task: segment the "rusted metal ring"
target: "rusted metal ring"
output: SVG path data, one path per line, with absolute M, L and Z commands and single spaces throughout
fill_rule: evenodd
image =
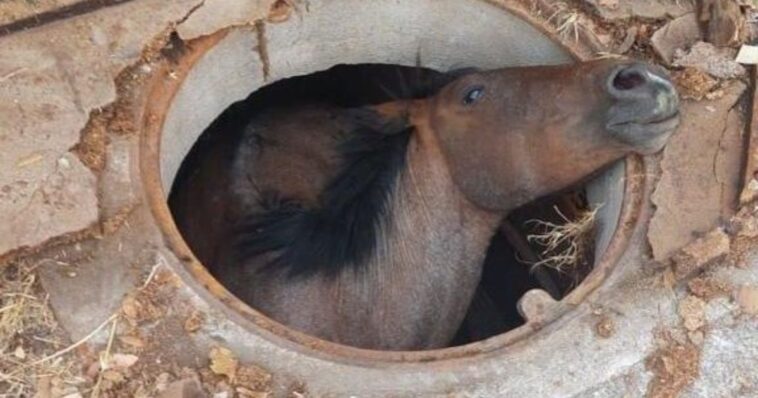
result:
M 146 85 L 147 107 L 143 112 L 139 166 L 148 204 L 167 245 L 184 266 L 173 267 L 175 272 L 211 306 L 250 332 L 258 335 L 281 347 L 286 347 L 301 353 L 331 361 L 378 368 L 391 363 L 423 363 L 443 365 L 450 360 L 467 360 L 502 353 L 507 347 L 524 340 L 539 330 L 559 320 L 590 295 L 605 281 L 628 246 L 632 232 L 637 226 L 644 196 L 645 176 L 642 159 L 634 156 L 627 159 L 623 202 L 619 221 L 608 248 L 597 262 L 595 268 L 580 285 L 561 301 L 549 318 L 539 324 L 529 323 L 506 333 L 481 341 L 455 347 L 427 351 L 397 352 L 374 351 L 346 346 L 322 340 L 291 329 L 268 318 L 234 296 L 212 276 L 193 254 L 175 225 L 167 203 L 160 172 L 161 136 L 166 114 L 189 71 L 204 54 L 226 36 L 229 31 L 221 31 L 187 43 L 186 51 L 175 63 L 158 66 Z M 521 8 L 511 6 L 509 1 L 491 1 L 506 10 L 522 17 L 540 30 L 549 33 L 549 29 L 527 16 Z M 578 60 L 589 58 L 591 46 L 569 46 L 549 35 Z

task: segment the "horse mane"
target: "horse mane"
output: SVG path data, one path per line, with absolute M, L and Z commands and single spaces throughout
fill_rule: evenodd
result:
M 413 128 L 402 122 L 384 118 L 371 108 L 355 108 L 346 111 L 356 127 L 337 148 L 343 162 L 341 169 L 318 198 L 317 206 L 306 208 L 296 201 L 273 192 L 262 192 L 260 198 L 262 212 L 247 215 L 238 226 L 234 243 L 239 262 L 268 253 L 272 255 L 263 269 L 283 271 L 290 277 L 306 277 L 321 273 L 332 277 L 346 269 L 360 270 L 366 266 L 370 258 L 375 252 L 382 226 L 392 217 L 390 200 L 399 176 L 406 165 L 406 154 Z M 472 70 L 468 69 L 448 73 L 418 88 L 422 96 L 430 95 L 455 78 Z M 405 93 L 404 97 L 419 97 Z
M 267 264 L 267 268 L 285 269 L 290 277 L 311 275 L 318 273 L 333 275 L 346 268 L 360 269 L 376 250 L 381 226 L 390 216 L 390 199 L 400 173 L 405 166 L 406 152 L 412 128 L 406 128 L 400 132 L 375 131 L 376 124 L 360 123 L 350 136 L 339 145 L 339 152 L 344 162 L 340 171 L 319 196 L 318 205 L 313 208 L 305 208 L 295 201 L 280 197 L 277 193 L 262 192 L 260 202 L 263 212 L 249 215 L 240 224 L 235 242 L 240 261 L 273 251 L 274 256 Z M 355 120 L 367 119 L 366 112 L 356 112 Z M 398 128 L 390 123 L 381 128 Z

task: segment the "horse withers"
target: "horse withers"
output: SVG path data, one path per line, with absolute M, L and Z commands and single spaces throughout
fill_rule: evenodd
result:
M 236 139 L 225 142 L 200 161 L 195 173 L 173 189 L 171 205 L 183 235 L 198 256 L 233 293 L 269 317 L 298 330 L 331 341 L 364 348 L 390 350 L 412 350 L 445 347 L 462 322 L 480 280 L 487 247 L 498 226 L 510 211 L 532 200 L 578 184 L 592 174 L 631 153 L 652 154 L 661 149 L 678 123 L 678 96 L 669 78 L 657 67 L 626 60 L 602 60 L 569 65 L 458 72 L 447 76 L 429 96 L 358 108 L 344 108 L 315 100 L 257 113 Z

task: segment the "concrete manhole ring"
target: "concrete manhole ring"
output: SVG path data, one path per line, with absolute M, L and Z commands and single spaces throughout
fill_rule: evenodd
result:
M 366 63 L 414 64 L 421 52 L 423 66 L 443 70 L 459 66 L 486 67 L 564 63 L 588 57 L 590 47 L 576 43 L 570 47 L 562 44 L 543 27 L 509 5 L 472 0 L 467 2 L 445 1 L 432 11 L 423 3 L 402 3 L 371 6 L 356 0 L 335 2 L 312 2 L 306 18 L 291 17 L 285 22 L 227 29 L 183 44 L 180 54 L 152 71 L 144 90 L 146 108 L 138 112 L 142 117 L 138 164 L 148 205 L 167 247 L 166 263 L 190 290 L 186 294 L 216 316 L 219 324 L 194 339 L 200 347 L 219 342 L 234 348 L 240 357 L 309 384 L 315 390 L 336 392 L 374 392 L 389 388 L 400 391 L 437 392 L 459 385 L 490 380 L 500 374 L 503 363 L 514 361 L 525 349 L 532 350 L 564 324 L 581 316 L 574 310 L 600 287 L 610 288 L 607 280 L 620 258 L 637 255 L 629 249 L 647 190 L 643 159 L 633 157 L 617 165 L 589 185 L 588 192 L 595 202 L 604 203 L 596 244 L 599 248 L 595 270 L 570 295 L 556 303 L 545 292 L 533 291 L 522 298 L 521 307 L 528 321 L 524 326 L 487 340 L 453 348 L 419 352 L 382 352 L 358 349 L 330 343 L 299 333 L 266 318 L 227 292 L 193 255 L 174 224 L 165 198 L 183 158 L 204 129 L 229 105 L 263 86 L 285 78 L 324 70 L 337 64 Z M 365 21 L 384 20 L 375 14 L 394 19 L 393 28 L 373 26 Z M 458 20 L 462 18 L 476 24 L 436 26 L 434 20 Z

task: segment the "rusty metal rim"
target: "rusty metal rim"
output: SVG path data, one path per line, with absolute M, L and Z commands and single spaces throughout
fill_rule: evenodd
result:
M 160 175 L 160 146 L 164 120 L 174 98 L 190 70 L 203 55 L 227 35 L 228 29 L 195 40 L 187 44 L 187 52 L 174 64 L 162 63 L 155 71 L 144 87 L 146 94 L 140 139 L 139 168 L 148 204 L 168 247 L 184 266 L 171 265 L 175 272 L 213 308 L 220 311 L 246 330 L 262 337 L 276 345 L 334 362 L 342 362 L 354 365 L 375 367 L 392 363 L 428 363 L 440 364 L 450 360 L 471 359 L 484 354 L 503 354 L 503 349 L 520 341 L 560 319 L 600 286 L 628 246 L 632 231 L 636 228 L 642 204 L 645 179 L 642 159 L 635 156 L 626 159 L 624 194 L 618 226 L 613 235 L 609 246 L 593 270 L 581 284 L 558 304 L 551 318 L 539 324 L 529 323 L 503 334 L 481 341 L 455 347 L 424 351 L 379 351 L 356 348 L 326 341 L 298 332 L 270 319 L 234 296 L 214 278 L 193 254 L 175 224 L 168 206 Z M 586 52 L 577 52 L 554 38 L 543 26 L 536 25 L 577 59 L 586 59 Z M 513 9 L 505 2 L 497 1 L 498 6 L 520 17 L 525 13 L 520 9 Z M 523 18 L 535 26 L 535 18 Z

